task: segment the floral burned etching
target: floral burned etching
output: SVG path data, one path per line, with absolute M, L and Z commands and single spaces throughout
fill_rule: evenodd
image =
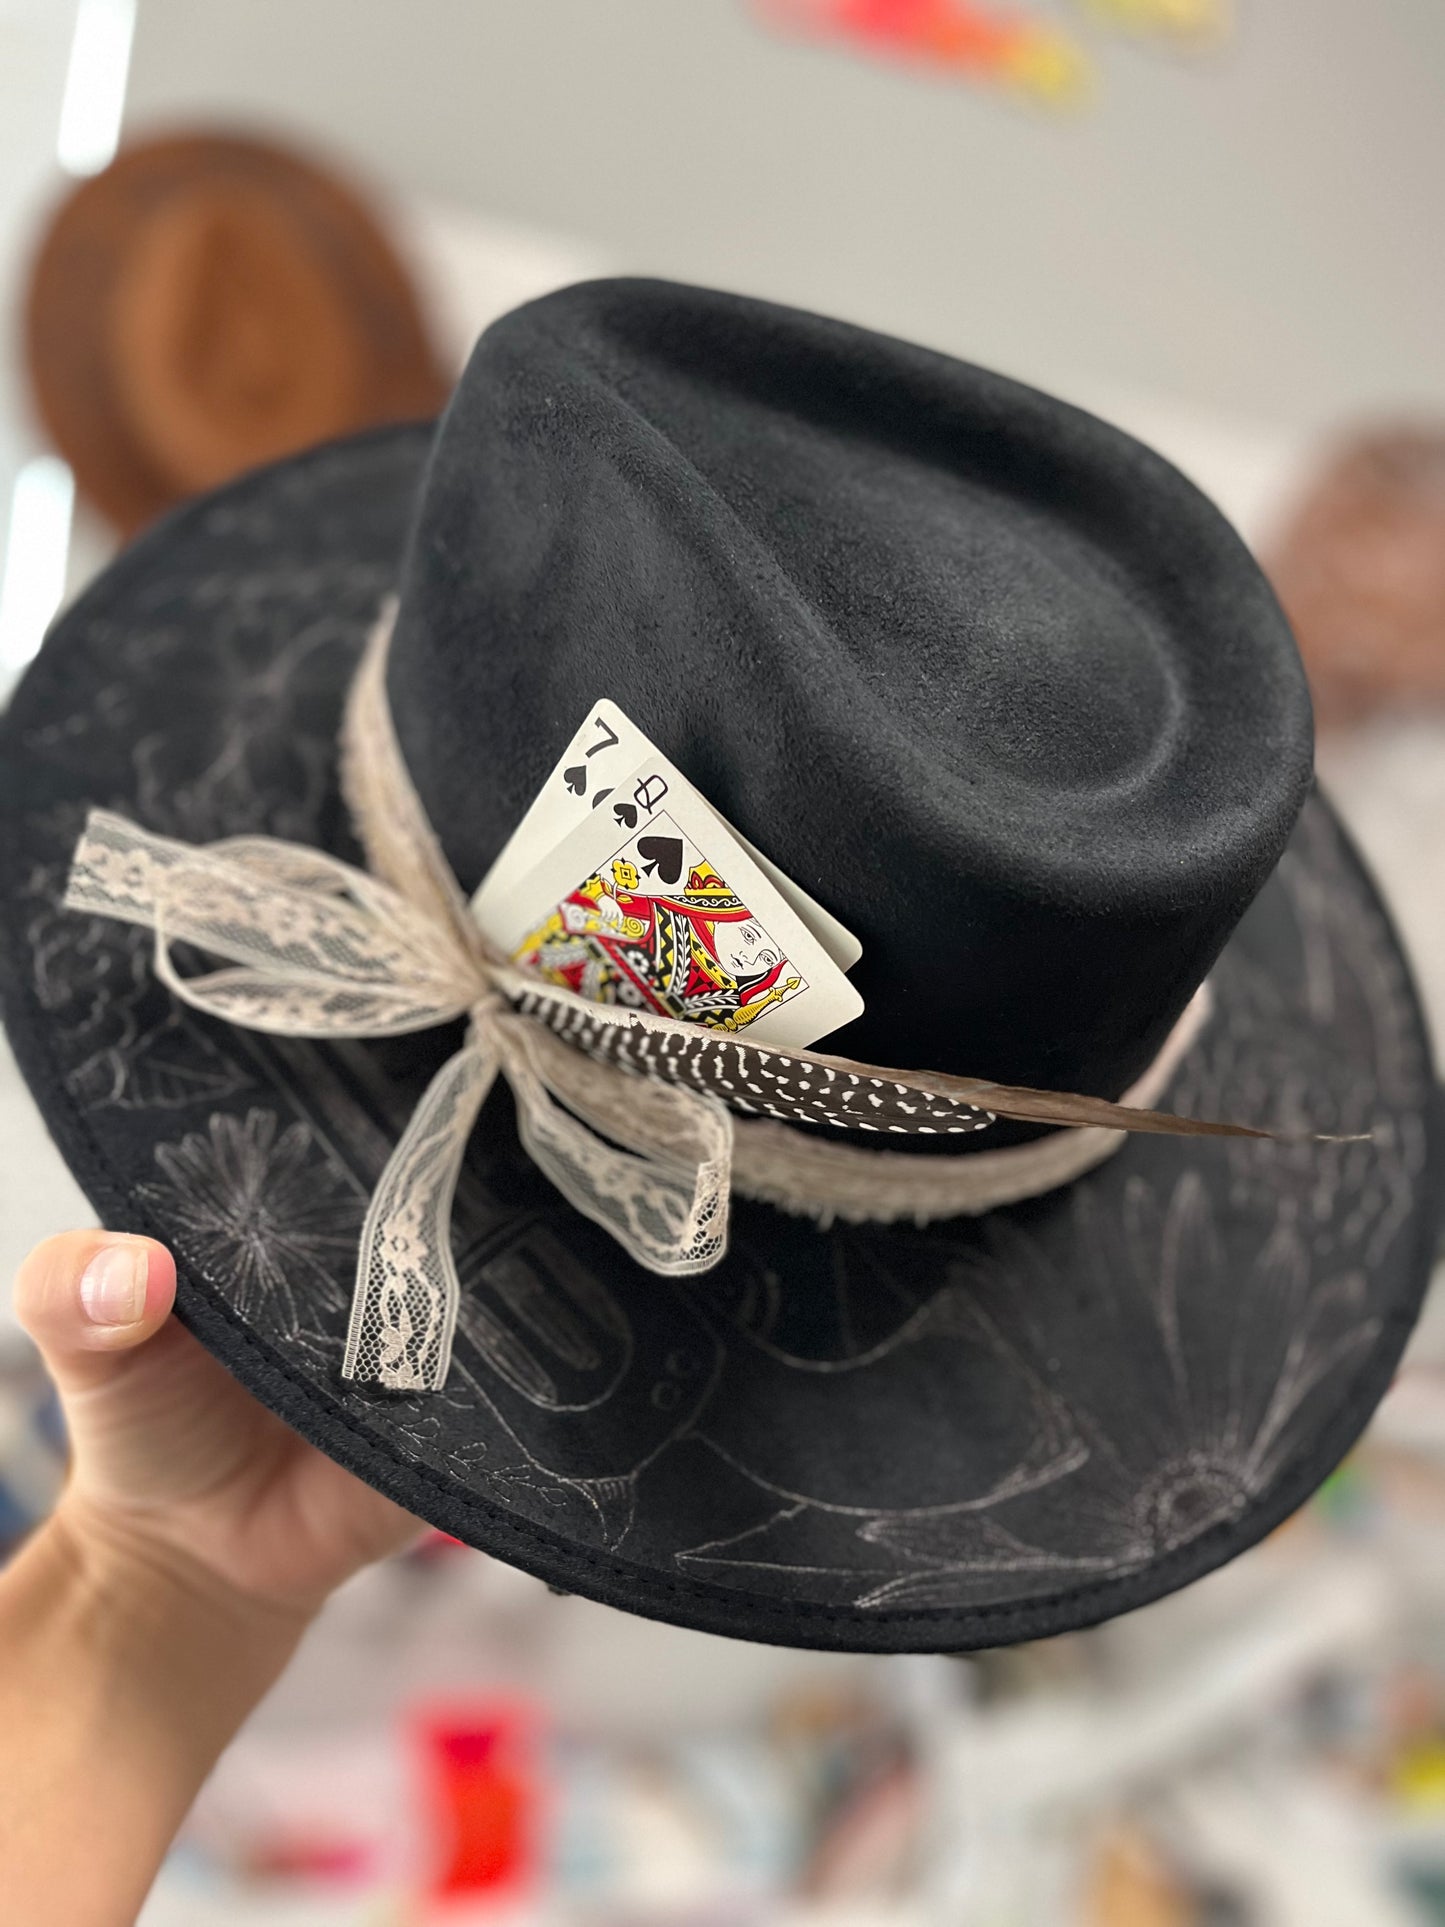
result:
M 213 1113 L 205 1130 L 156 1147 L 154 1157 L 161 1176 L 140 1188 L 190 1266 L 228 1283 L 230 1300 L 241 1314 L 295 1332 L 318 1294 L 325 1305 L 338 1301 L 338 1274 L 355 1254 L 362 1215 L 355 1190 L 320 1157 L 309 1127 L 297 1120 L 281 1130 L 274 1112 L 254 1108 L 243 1117 Z

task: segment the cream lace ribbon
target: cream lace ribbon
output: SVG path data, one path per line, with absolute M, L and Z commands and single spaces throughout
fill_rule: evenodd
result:
M 1164 1118 L 1148 1109 L 1207 1015 L 1207 989 L 1200 990 L 1156 1061 L 1119 1104 L 1004 1089 L 935 1074 L 883 1070 L 800 1050 L 786 1056 L 824 1074 L 890 1080 L 894 1090 L 931 1094 L 981 1125 L 998 1112 L 1083 1125 L 1034 1143 L 948 1160 L 848 1146 L 764 1119 L 740 1119 L 704 1087 L 636 1073 L 619 1050 L 604 1061 L 556 1036 L 559 1016 L 662 1039 L 684 1039 L 690 1053 L 731 1047 L 690 1025 L 643 1013 L 606 1011 L 520 974 L 488 948 L 423 811 L 396 739 L 384 688 L 391 612 L 379 624 L 353 683 L 343 735 L 343 781 L 371 871 L 278 839 L 245 836 L 198 848 L 156 836 L 107 811 L 92 812 L 75 854 L 66 907 L 153 928 L 156 973 L 181 1001 L 215 1018 L 273 1034 L 316 1039 L 375 1038 L 411 1033 L 467 1017 L 464 1043 L 434 1076 L 379 1179 L 363 1227 L 342 1376 L 406 1392 L 440 1389 L 447 1375 L 460 1292 L 449 1227 L 453 1197 L 474 1120 L 499 1074 L 511 1085 L 524 1149 L 570 1205 L 612 1234 L 635 1261 L 661 1276 L 687 1276 L 711 1268 L 725 1252 L 732 1190 L 820 1220 L 888 1221 L 976 1214 L 1068 1183 L 1112 1154 L 1128 1129 L 1266 1135 L 1249 1129 Z M 188 976 L 175 963 L 177 942 L 225 960 L 225 967 Z

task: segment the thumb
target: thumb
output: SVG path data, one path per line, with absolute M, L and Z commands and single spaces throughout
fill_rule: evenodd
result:
M 96 1230 L 61 1234 L 38 1245 L 23 1262 L 15 1280 L 14 1309 L 19 1322 L 35 1341 L 61 1393 L 90 1388 L 122 1369 L 121 1357 L 155 1335 L 171 1311 L 175 1288 L 175 1263 L 163 1245 L 146 1238 Z

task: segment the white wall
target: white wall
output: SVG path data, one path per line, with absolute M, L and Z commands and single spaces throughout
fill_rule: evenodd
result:
M 218 114 L 311 135 L 389 179 L 584 237 L 629 266 L 753 290 L 865 319 L 1067 389 L 1115 386 L 1173 394 L 1238 415 L 1302 427 L 1376 405 L 1426 403 L 1445 411 L 1445 261 L 1440 222 L 1445 170 L 1445 6 L 1438 0 L 1237 0 L 1241 29 L 1225 54 L 1192 62 L 1100 40 L 1103 88 L 1093 111 L 1071 122 L 1007 103 L 946 79 L 866 63 L 838 48 L 777 40 L 733 0 L 140 0 L 130 122 Z M 1080 19 L 1074 0 L 1051 0 L 1056 14 Z

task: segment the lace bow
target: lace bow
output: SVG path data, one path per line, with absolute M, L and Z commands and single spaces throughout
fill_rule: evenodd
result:
M 530 1157 L 574 1208 L 611 1231 L 648 1270 L 673 1277 L 709 1268 L 725 1249 L 731 1137 L 729 1113 L 717 1099 L 645 1078 L 620 1078 L 517 1011 L 496 987 L 484 953 L 462 941 L 453 925 L 364 871 L 315 851 L 265 837 L 240 838 L 197 849 L 150 834 L 114 814 L 96 811 L 76 852 L 66 906 L 153 927 L 156 973 L 178 998 L 212 1017 L 273 1034 L 313 1038 L 382 1038 L 469 1018 L 465 1042 L 433 1078 L 382 1174 L 365 1219 L 343 1374 L 406 1391 L 438 1388 L 446 1377 L 459 1295 L 449 1229 L 452 1198 L 476 1115 L 500 1073 L 516 1100 L 519 1134 Z M 188 976 L 176 966 L 175 944 L 188 943 L 227 961 L 228 967 Z

